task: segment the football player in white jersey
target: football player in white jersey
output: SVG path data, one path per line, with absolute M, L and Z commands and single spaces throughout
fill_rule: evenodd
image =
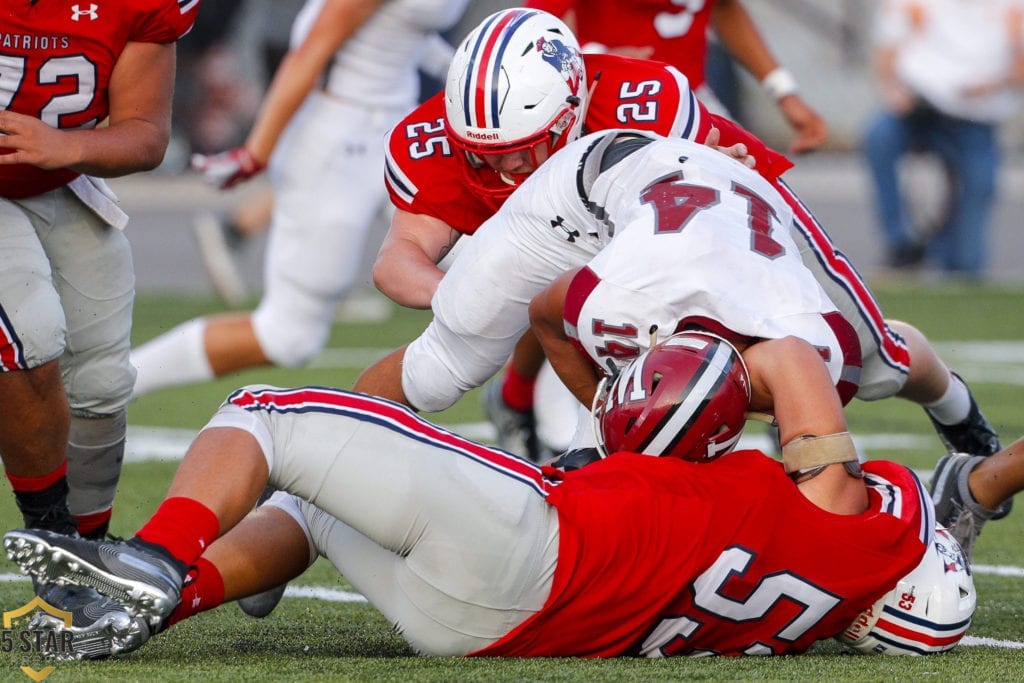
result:
M 338 304 L 357 283 L 365 241 L 376 216 L 388 200 L 376 169 L 384 168 L 383 134 L 416 103 L 419 91 L 417 65 L 435 35 L 455 23 L 465 8 L 466 0 L 309 0 L 294 22 L 291 48 L 274 78 L 254 127 L 242 147 L 196 161 L 207 182 L 225 189 L 254 176 L 268 165 L 275 201 L 266 254 L 263 298 L 255 311 L 193 319 L 132 351 L 132 361 L 138 371 L 135 396 L 165 387 L 198 382 L 259 364 L 299 368 L 320 352 L 326 342 Z
M 426 331 L 405 349 L 400 400 L 414 406 L 439 406 L 452 403 L 465 391 L 484 382 L 500 368 L 520 336 L 529 327 L 528 306 L 538 293 L 565 273 L 577 270 L 622 242 L 629 244 L 648 228 L 655 209 L 642 198 L 642 187 L 658 177 L 693 176 L 692 196 L 666 197 L 666 213 L 684 219 L 715 203 L 723 204 L 713 215 L 736 224 L 727 243 L 706 239 L 708 230 L 717 231 L 716 220 L 699 227 L 703 246 L 684 260 L 743 254 L 751 271 L 741 274 L 726 263 L 712 281 L 709 267 L 687 276 L 684 262 L 638 262 L 634 264 L 648 278 L 645 285 L 668 280 L 681 290 L 702 292 L 706 303 L 690 308 L 693 318 L 716 320 L 718 325 L 703 326 L 740 342 L 796 336 L 824 350 L 831 380 L 846 401 L 855 393 L 860 360 L 856 334 L 801 261 L 799 250 L 786 228 L 793 218 L 783 198 L 761 176 L 720 152 L 695 142 L 630 131 L 612 131 L 585 136 L 548 160 L 506 202 L 500 211 L 475 233 L 440 284 L 434 300 L 434 320 Z M 660 311 L 655 321 L 667 336 L 685 316 L 676 311 Z M 756 302 L 726 293 L 740 279 L 745 292 L 761 292 Z M 736 304 L 730 308 L 714 306 L 728 298 Z M 670 242 L 678 224 L 661 236 Z M 727 202 L 713 196 L 723 191 L 730 192 Z
M 998 435 L 983 416 L 965 383 L 951 373 L 919 330 L 903 322 L 886 320 L 866 284 L 800 199 L 777 177 L 791 165 L 744 130 L 708 114 L 689 92 L 681 75 L 658 79 L 651 73 L 636 74 L 647 62 L 632 60 L 620 71 L 612 64 L 593 61 L 608 55 L 588 55 L 585 64 L 571 31 L 556 19 L 511 10 L 491 16 L 462 43 L 458 65 L 449 70 L 449 96 L 416 119 L 417 110 L 391 132 L 387 176 L 393 203 L 399 208 L 375 268 L 375 282 L 392 297 L 413 306 L 382 285 L 385 269 L 401 284 L 423 297 L 433 295 L 433 308 L 447 307 L 436 288 L 442 274 L 434 264 L 446 254 L 456 233 L 473 234 L 480 222 L 501 203 L 494 188 L 503 184 L 508 193 L 544 158 L 535 154 L 530 165 L 515 158 L 523 153 L 556 149 L 580 130 L 570 115 L 585 112 L 585 129 L 597 130 L 622 126 L 651 128 L 651 116 L 689 123 L 681 129 L 673 125 L 670 134 L 702 141 L 710 125 L 722 128 L 725 143 L 745 142 L 757 158 L 756 169 L 778 190 L 792 210 L 791 232 L 807 266 L 859 335 L 864 365 L 858 397 L 868 401 L 897 395 L 923 406 L 949 450 L 989 455 L 1000 449 Z M 404 401 L 403 384 L 422 401 L 411 404 L 422 411 L 442 410 L 480 381 L 444 372 L 436 379 L 428 369 L 418 380 L 410 376 L 410 364 L 402 365 L 402 349 L 362 373 L 356 389 Z M 497 51 L 490 46 L 531 42 L 544 46 L 557 41 L 570 55 L 561 57 L 574 65 L 572 69 L 551 70 L 540 51 Z M 545 110 L 517 105 L 530 99 L 516 89 L 560 94 L 543 100 Z M 490 83 L 489 97 L 469 98 L 462 84 Z M 464 327 L 456 332 L 468 346 L 493 340 L 489 330 L 483 332 L 484 340 L 467 341 L 477 333 Z M 479 74 L 505 72 L 529 74 L 530 78 L 480 80 Z M 583 73 L 589 88 L 568 89 L 565 74 Z M 483 295 L 455 319 L 463 320 L 491 302 Z M 505 102 L 500 121 L 488 120 L 486 103 Z M 508 264 L 488 261 L 494 272 L 482 282 L 501 276 Z M 657 84 L 657 89 L 640 88 L 637 79 Z M 500 331 L 506 322 L 495 321 Z
M 567 149 L 566 157 L 537 171 L 542 186 L 548 173 L 560 173 L 565 184 L 549 183 L 552 193 L 532 192 L 536 215 L 550 214 L 552 206 L 580 202 L 593 214 L 590 224 L 579 224 L 581 231 L 593 232 L 599 221 L 611 226 L 607 243 L 584 267 L 568 271 L 531 301 L 531 323 L 557 373 L 584 406 L 592 405 L 601 375 L 612 374 L 656 342 L 683 330 L 702 329 L 723 337 L 742 349 L 762 341 L 796 337 L 805 341 L 822 357 L 844 404 L 856 393 L 861 363 L 856 334 L 802 262 L 798 247 L 785 227 L 792 221 L 791 210 L 776 190 L 758 174 L 709 147 L 682 140 L 659 138 L 626 131 L 588 136 Z M 574 176 L 563 163 L 577 163 L 582 171 Z M 771 370 L 784 367 L 784 359 L 765 364 Z

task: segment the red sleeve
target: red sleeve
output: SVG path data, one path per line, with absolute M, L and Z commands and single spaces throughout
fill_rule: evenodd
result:
M 167 43 L 175 42 L 189 32 L 194 24 L 201 0 L 147 0 L 138 4 L 138 12 L 128 40 L 136 42 Z
M 774 181 L 786 171 L 793 167 L 793 163 L 782 154 L 770 148 L 758 138 L 738 124 L 724 117 L 709 113 L 710 123 L 721 131 L 721 140 L 720 145 L 727 147 L 738 143 L 744 143 L 756 162 L 755 170 L 767 180 Z
M 444 130 L 443 122 L 444 110 L 443 93 L 438 93 L 410 113 L 387 134 L 385 152 L 385 183 L 394 207 L 408 212 L 427 215 L 440 219 L 454 229 L 465 234 L 471 234 L 488 218 L 496 212 L 502 202 L 473 191 L 467 184 L 462 165 L 456 158 Z

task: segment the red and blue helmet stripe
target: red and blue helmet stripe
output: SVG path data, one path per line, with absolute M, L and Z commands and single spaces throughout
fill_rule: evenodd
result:
M 467 79 L 463 85 L 463 105 L 466 126 L 476 128 L 499 128 L 501 103 L 499 88 L 502 62 L 517 29 L 532 17 L 541 13 L 532 10 L 516 9 L 493 16 L 482 25 L 471 50 Z

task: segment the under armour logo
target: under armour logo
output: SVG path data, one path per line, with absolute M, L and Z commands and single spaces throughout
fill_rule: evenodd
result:
M 556 215 L 555 219 L 550 221 L 551 228 L 558 228 L 565 232 L 568 242 L 574 243 L 576 238 L 580 236 L 579 231 L 571 228 L 564 225 L 564 218 Z
M 76 22 L 79 21 L 81 16 L 87 16 L 90 20 L 94 21 L 98 19 L 98 5 L 91 2 L 87 9 L 81 9 L 80 5 L 76 4 L 71 7 L 72 13 L 71 19 Z

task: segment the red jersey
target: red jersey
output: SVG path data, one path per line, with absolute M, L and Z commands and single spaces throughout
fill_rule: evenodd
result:
M 0 17 L 0 108 L 35 117 L 56 128 L 71 129 L 93 128 L 108 116 L 108 86 L 114 67 L 127 42 L 172 43 L 191 29 L 200 0 L 108 0 L 102 3 L 76 0 L 8 0 Z M 68 169 L 47 171 L 30 165 L 0 166 L 0 196 L 15 198 L 33 196 L 67 184 L 80 174 Z M 0 146 L 0 153 L 10 152 Z
M 623 46 L 652 47 L 653 51 L 649 58 L 672 64 L 686 75 L 692 87 L 696 88 L 704 83 L 708 25 L 715 0 L 691 2 L 676 0 L 549 0 L 530 0 L 524 4 L 531 8 L 543 10 L 562 18 L 569 9 L 575 10 L 575 33 L 584 50 L 593 49 L 592 42 L 607 48 Z
M 558 560 L 550 596 L 541 610 L 492 646 L 471 654 L 475 656 L 567 656 L 792 654 L 802 652 L 818 640 L 836 636 L 918 564 L 934 532 L 934 516 L 927 492 L 914 474 L 901 464 L 883 461 L 867 462 L 864 467 L 870 494 L 870 509 L 861 515 L 843 516 L 825 512 L 807 500 L 783 471 L 781 464 L 756 451 L 741 451 L 706 464 L 621 453 L 565 475 L 546 500 L 558 510 L 560 526 Z
M 694 95 L 685 76 L 667 64 L 612 55 L 584 55 L 591 94 L 584 123 L 584 133 L 614 128 L 640 129 L 671 137 L 677 136 L 701 142 L 713 126 L 721 130 L 723 147 L 743 141 L 757 161 L 757 170 L 771 181 L 793 165 L 784 156 L 768 148 L 759 140 L 736 123 L 709 113 Z M 399 210 L 434 216 L 461 233 L 471 234 L 500 207 L 505 199 L 473 192 L 465 176 L 464 161 L 455 156 L 444 130 L 444 95 L 440 92 L 410 113 L 389 132 L 386 144 L 386 184 L 393 203 Z

